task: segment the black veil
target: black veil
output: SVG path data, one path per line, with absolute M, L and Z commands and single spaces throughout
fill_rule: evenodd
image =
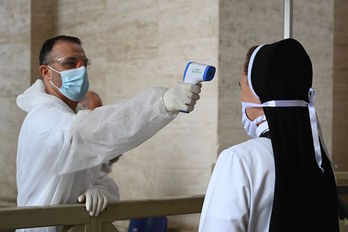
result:
M 308 107 L 263 107 L 268 122 L 274 155 L 275 165 L 275 180 L 274 199 L 269 231 L 273 232 L 318 231 L 332 232 L 339 231 L 337 209 L 337 203 L 336 186 L 333 171 L 329 160 L 321 144 L 323 173 L 316 162 Z M 300 100 L 309 101 L 308 92 L 312 85 L 312 65 L 309 57 L 300 43 L 293 39 L 287 39 L 271 44 L 263 45 L 260 49 L 255 51 L 253 60 L 250 64 L 252 68 L 250 74 L 251 80 L 249 84 L 262 103 L 274 100 Z

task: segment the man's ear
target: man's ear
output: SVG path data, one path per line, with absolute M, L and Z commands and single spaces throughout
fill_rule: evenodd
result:
M 51 73 L 52 73 L 47 65 L 40 65 L 39 70 L 39 72 L 42 78 L 49 81 L 52 80 L 52 77 Z

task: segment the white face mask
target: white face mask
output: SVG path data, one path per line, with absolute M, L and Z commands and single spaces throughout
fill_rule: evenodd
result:
M 258 124 L 264 121 L 266 121 L 266 119 L 265 115 L 262 115 L 258 117 L 252 121 L 248 118 L 246 112 L 246 108 L 254 107 L 254 106 L 247 102 L 241 102 L 242 106 L 242 123 L 245 130 L 248 135 L 253 138 L 257 138 L 258 136 L 257 130 Z

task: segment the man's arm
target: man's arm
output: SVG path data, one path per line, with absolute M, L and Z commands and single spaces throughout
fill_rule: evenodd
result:
M 121 104 L 99 107 L 92 111 L 80 111 L 75 117 L 72 123 L 70 133 L 70 143 L 69 152 L 67 156 L 63 154 L 56 163 L 57 174 L 61 174 L 76 171 L 96 166 L 114 158 L 128 151 L 142 143 L 154 135 L 159 130 L 165 126 L 175 118 L 178 113 L 168 113 L 163 103 L 162 96 L 166 89 L 164 88 L 152 88 Z

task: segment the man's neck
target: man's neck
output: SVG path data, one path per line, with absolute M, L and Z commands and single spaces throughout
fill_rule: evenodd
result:
M 75 112 L 78 102 L 74 101 L 71 100 L 66 97 L 62 94 L 49 83 L 48 81 L 44 80 L 45 89 L 46 93 L 56 96 L 58 98 L 68 105 L 68 106 L 71 110 Z

